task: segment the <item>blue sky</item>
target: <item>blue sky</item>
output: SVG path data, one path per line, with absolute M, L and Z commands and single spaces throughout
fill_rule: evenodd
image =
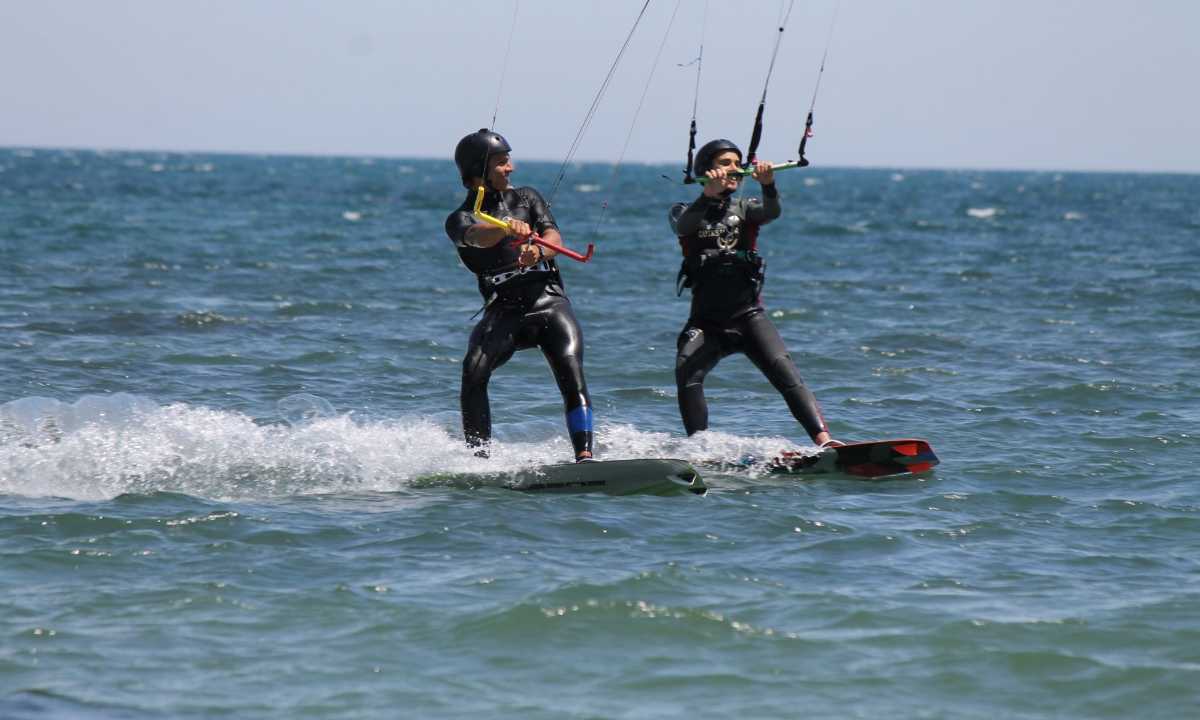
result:
M 69 147 L 433 157 L 449 157 L 459 136 L 491 123 L 514 6 L 513 0 L 477 1 L 171 0 L 42 0 L 0 2 L 0 60 L 5 101 L 0 117 L 0 146 Z M 1012 0 L 1001 2 L 946 0 L 796 0 L 771 83 L 761 155 L 774 161 L 793 158 L 835 5 L 838 16 L 816 110 L 816 136 L 808 146 L 812 161 L 834 166 L 1010 168 L 1200 172 L 1200 99 L 1194 76 L 1200 65 L 1200 3 L 1183 0 Z M 675 0 L 653 0 L 578 152 L 577 159 L 614 161 L 620 156 L 660 44 L 663 52 L 625 154 L 625 162 L 683 162 L 695 80 L 694 68 L 681 68 L 706 43 L 698 116 L 701 140 L 721 135 L 746 143 L 769 59 L 781 3 L 683 0 L 668 35 Z M 496 126 L 513 144 L 518 158 L 562 161 L 643 0 L 522 0 Z

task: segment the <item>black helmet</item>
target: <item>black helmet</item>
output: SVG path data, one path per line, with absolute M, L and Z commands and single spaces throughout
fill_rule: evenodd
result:
M 740 162 L 742 158 L 742 152 L 735 143 L 726 139 L 716 139 L 706 143 L 698 150 L 694 160 L 693 171 L 696 177 L 703 177 L 708 170 L 712 169 L 715 158 L 723 152 L 731 151 L 737 153 Z
M 497 155 L 511 152 L 511 147 L 505 138 L 497 133 L 484 128 L 462 138 L 456 146 L 454 158 L 464 182 L 471 177 L 485 177 L 488 158 L 493 155 Z

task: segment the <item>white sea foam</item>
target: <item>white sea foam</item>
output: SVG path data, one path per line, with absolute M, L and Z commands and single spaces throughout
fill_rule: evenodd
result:
M 277 417 L 259 420 L 238 412 L 212 409 L 180 403 L 162 406 L 140 395 L 85 396 L 72 404 L 36 396 L 0 404 L 0 494 L 96 500 L 127 493 L 174 492 L 215 499 L 247 498 L 344 492 L 385 492 L 405 489 L 414 481 L 444 474 L 508 472 L 535 465 L 570 461 L 572 450 L 559 422 L 548 422 L 530 440 L 492 443 L 489 459 L 478 458 L 462 441 L 459 429 L 422 416 L 368 422 L 334 410 L 324 399 L 310 395 L 296 395 L 280 400 Z M 597 430 L 597 455 L 603 459 L 681 458 L 694 462 L 768 456 L 796 446 L 784 438 L 747 438 L 719 432 L 703 432 L 689 438 L 669 433 L 646 432 L 627 425 L 601 425 Z
M 994 217 L 998 211 L 995 207 L 987 207 L 985 208 L 970 208 L 965 212 L 968 216 L 979 219 L 988 219 Z
M 600 190 L 601 186 L 597 184 L 579 184 L 574 187 L 576 192 L 587 193 L 592 193 Z
M 316 400 L 282 403 L 280 413 L 297 424 L 261 424 L 245 414 L 178 404 L 162 406 L 136 396 L 89 396 L 71 405 L 44 398 L 27 398 L 0 406 L 0 492 L 94 499 L 130 492 L 172 491 L 213 498 L 246 497 L 361 490 L 382 491 L 399 489 L 409 479 L 439 472 L 479 472 L 488 468 L 444 429 L 420 418 L 370 424 L 357 423 L 348 415 L 329 415 Z

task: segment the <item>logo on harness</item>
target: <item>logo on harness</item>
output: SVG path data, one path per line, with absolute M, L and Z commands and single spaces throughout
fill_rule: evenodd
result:
M 543 260 L 537 263 L 537 264 L 500 273 L 486 277 L 486 281 L 493 286 L 497 286 L 515 278 L 530 272 L 550 272 L 551 268 L 547 260 Z
M 697 234 L 698 239 L 714 241 L 719 249 L 727 251 L 734 250 L 740 242 L 741 234 L 741 218 L 736 215 L 730 214 L 724 221 L 715 223 L 700 229 Z

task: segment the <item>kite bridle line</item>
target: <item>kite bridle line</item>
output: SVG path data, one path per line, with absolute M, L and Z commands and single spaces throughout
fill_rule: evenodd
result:
M 766 98 L 770 80 L 776 61 L 786 25 L 794 5 L 794 0 L 790 0 L 786 12 L 781 14 L 782 18 L 779 23 L 778 30 L 762 93 L 756 114 L 750 142 L 748 148 L 746 158 L 742 164 L 744 169 L 754 165 L 757 159 L 757 149 L 761 139 Z
M 790 0 L 786 10 L 781 9 L 781 20 L 778 27 L 778 33 L 756 115 L 750 143 L 742 168 L 728 173 L 733 176 L 744 177 L 753 174 L 757 148 L 761 139 L 766 97 L 771 75 L 774 68 L 783 33 L 791 13 L 794 0 Z M 840 3 L 835 6 L 830 24 L 809 109 L 806 118 L 803 133 L 797 150 L 798 160 L 772 165 L 775 172 L 808 166 L 809 162 L 805 155 L 807 141 L 813 134 L 814 110 L 833 35 Z M 707 177 L 693 178 L 691 174 L 692 152 L 695 147 L 695 103 L 689 141 L 688 166 L 685 170 L 684 184 L 696 182 L 703 185 L 707 183 Z M 697 99 L 699 85 L 697 81 Z
M 809 163 L 805 156 L 805 152 L 807 140 L 814 135 L 812 129 L 814 118 L 814 110 L 831 42 L 840 4 L 839 2 L 835 7 L 831 20 L 814 90 L 812 98 L 805 122 L 805 129 L 798 147 L 798 158 L 797 162 L 799 167 L 806 167 Z
M 692 117 L 691 118 L 689 133 L 689 141 L 686 164 L 684 170 L 684 184 L 692 184 L 696 182 L 692 174 L 696 144 L 697 124 L 696 120 L 697 116 L 704 45 L 704 36 L 707 24 L 708 4 L 706 0 L 702 17 L 701 38 L 698 56 L 693 62 L 697 65 Z M 693 63 L 688 63 L 684 65 L 679 66 L 684 67 Z

